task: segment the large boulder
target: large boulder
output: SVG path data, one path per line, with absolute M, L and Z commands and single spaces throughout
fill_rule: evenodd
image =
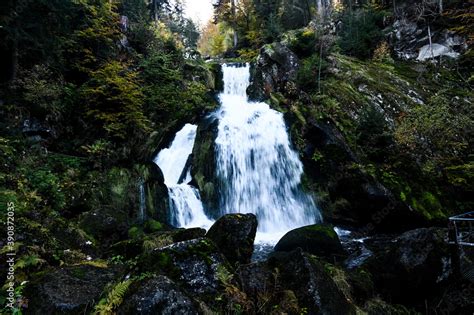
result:
M 290 231 L 283 236 L 275 246 L 275 251 L 284 251 L 289 252 L 299 248 L 306 252 L 322 257 L 328 257 L 326 258 L 342 256 L 345 254 L 338 236 L 333 227 L 325 224 L 319 224 L 315 225 L 305 226 Z
M 424 228 L 408 231 L 396 238 L 383 242 L 368 239 L 364 244 L 373 252 L 373 256 L 368 259 L 362 266 L 372 273 L 376 289 L 390 300 L 396 303 L 412 303 L 419 302 L 432 295 L 447 282 L 453 272 L 453 268 L 451 260 L 451 252 L 447 240 L 447 228 Z
M 283 303 L 286 312 L 293 314 L 297 310 L 305 309 L 308 314 L 355 314 L 355 308 L 347 299 L 335 283 L 322 263 L 312 256 L 299 250 L 291 252 L 278 252 L 273 254 L 267 262 L 261 262 L 240 266 L 237 272 L 241 283 L 242 289 L 247 295 L 252 298 L 255 305 L 261 305 L 262 313 L 270 313 L 272 309 L 282 307 Z M 283 291 L 287 294 L 282 296 Z
M 273 92 L 282 91 L 288 91 L 293 90 L 291 87 L 296 79 L 299 66 L 299 58 L 288 47 L 280 43 L 273 43 L 264 46 L 261 50 L 256 63 L 251 69 L 253 73 L 248 91 L 249 96 L 252 100 L 261 101 L 268 99 Z
M 215 222 L 209 230 L 206 236 L 214 241 L 226 258 L 233 264 L 243 264 L 250 263 L 253 251 L 253 246 L 257 228 L 257 217 L 253 214 L 229 214 L 222 217 Z
M 79 265 L 60 268 L 50 270 L 42 276 L 32 281 L 30 285 L 26 288 L 25 297 L 29 300 L 28 311 L 32 314 L 81 314 L 90 313 L 97 302 L 105 286 L 110 282 L 114 280 L 114 272 L 109 269 L 96 267 L 88 265 Z
M 130 259 L 140 255 L 140 254 L 145 253 L 171 245 L 171 244 L 204 237 L 206 233 L 206 229 L 196 228 L 192 228 L 188 229 L 178 229 L 167 231 L 161 231 L 150 234 L 144 235 L 141 237 L 127 240 L 119 242 L 110 247 L 109 252 L 109 256 L 121 255 L 128 259 Z
M 226 270 L 230 269 L 229 265 L 224 256 L 219 252 L 217 247 L 210 239 L 203 238 L 180 242 L 146 253 L 140 258 L 139 266 L 142 271 L 164 272 L 179 284 L 183 286 L 190 294 L 206 297 L 217 293 L 220 288 L 221 283 L 219 279 L 219 274 Z
M 191 314 L 197 314 L 198 312 L 193 300 L 180 288 L 171 280 L 164 276 L 160 275 L 142 282 L 135 286 L 136 290 L 132 295 L 125 299 L 125 302 L 120 307 L 117 314 L 135 314 L 150 315 L 154 314 L 171 315 L 180 314 L 184 315 Z

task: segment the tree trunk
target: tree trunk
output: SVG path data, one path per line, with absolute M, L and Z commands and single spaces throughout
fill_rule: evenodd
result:
M 432 43 L 431 31 L 430 24 L 428 24 L 428 32 L 429 42 L 429 46 L 431 54 L 431 58 L 433 59 L 434 58 L 434 54 L 433 50 Z
M 232 23 L 232 27 L 234 32 L 233 37 L 233 47 L 236 48 L 238 43 L 238 36 L 236 26 L 236 9 L 235 0 L 231 0 L 231 5 Z
M 10 80 L 12 81 L 16 79 L 17 77 L 18 70 L 19 64 L 19 57 L 18 38 L 19 38 L 17 25 L 16 24 L 14 32 L 14 36 L 12 45 L 11 58 L 11 67 Z

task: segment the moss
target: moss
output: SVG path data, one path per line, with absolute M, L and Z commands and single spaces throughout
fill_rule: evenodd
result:
M 143 230 L 140 227 L 136 226 L 132 226 L 128 231 L 128 237 L 132 239 L 136 239 L 140 238 L 143 234 Z
M 151 233 L 159 231 L 163 229 L 163 225 L 159 222 L 155 220 L 151 219 L 148 219 L 145 223 L 144 227 L 145 231 Z

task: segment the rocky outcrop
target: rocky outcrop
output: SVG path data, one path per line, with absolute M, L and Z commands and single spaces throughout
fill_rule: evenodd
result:
M 275 251 L 281 251 L 290 252 L 300 247 L 305 252 L 322 257 L 330 258 L 343 256 L 345 254 L 338 236 L 331 225 L 318 224 L 320 225 L 312 225 L 299 228 L 291 231 L 284 235 L 276 245 L 275 247 Z
M 192 165 L 191 172 L 193 180 L 192 184 L 198 188 L 203 202 L 207 210 L 207 213 L 212 215 L 216 220 L 219 216 L 219 186 L 215 167 L 216 163 L 215 158 L 215 140 L 217 136 L 218 129 L 218 120 L 212 115 L 203 119 L 199 125 L 197 131 L 195 143 L 192 155 Z
M 222 217 L 213 224 L 206 235 L 209 238 L 215 242 L 215 243 L 231 264 L 243 264 L 250 263 L 253 251 L 253 245 L 257 228 L 257 217 L 253 214 L 230 214 Z
M 271 93 L 282 90 L 289 92 L 294 89 L 294 82 L 296 79 L 299 63 L 298 57 L 287 47 L 280 43 L 272 43 L 264 46 L 261 50 L 256 63 L 251 70 L 252 73 L 250 85 L 247 91 L 251 100 L 262 101 L 269 98 Z
M 162 171 L 155 163 L 149 162 L 143 166 L 140 172 L 144 187 L 145 197 L 145 217 L 152 218 L 162 222 L 167 222 L 169 217 L 169 203 L 168 190 L 164 182 L 164 177 Z
M 461 37 L 446 29 L 446 25 L 437 22 L 436 20 L 443 20 L 442 14 L 450 8 L 439 7 L 442 1 L 398 1 L 395 5 L 395 17 L 389 37 L 398 58 L 403 59 L 415 59 L 419 61 L 423 61 L 434 58 L 442 57 L 455 58 L 459 57 L 461 53 L 465 51 L 467 47 L 465 40 Z
M 28 308 L 28 313 L 35 314 L 83 314 L 92 310 L 107 283 L 113 280 L 115 276 L 113 272 L 106 268 L 100 268 L 87 265 L 80 265 L 54 269 L 49 271 L 41 277 L 33 281 L 26 289 L 25 294 L 29 301 Z
M 286 304 L 286 308 L 294 309 L 305 308 L 308 314 L 355 314 L 355 308 L 344 296 L 327 272 L 324 267 L 315 257 L 302 252 L 299 250 L 287 253 L 283 252 L 274 254 L 267 262 L 250 264 L 242 267 L 238 271 L 243 291 L 250 297 L 254 298 L 254 304 L 258 305 L 262 303 L 261 298 L 270 299 L 269 305 L 278 305 L 284 301 L 279 293 L 286 292 L 288 298 L 293 295 L 292 303 Z
M 366 245 L 374 254 L 362 266 L 372 273 L 376 289 L 394 302 L 403 303 L 420 301 L 431 295 L 445 283 L 452 274 L 452 265 L 450 251 L 447 241 L 447 229 L 437 228 L 423 228 L 406 232 L 393 240 L 389 240 L 380 243 L 377 239 L 365 241 Z
M 140 260 L 140 266 L 142 270 L 151 271 L 167 272 L 174 280 L 179 282 L 189 292 L 196 295 L 203 295 L 216 294 L 220 287 L 220 283 L 218 275 L 221 268 L 228 268 L 228 264 L 224 257 L 213 242 L 206 238 L 199 238 L 194 240 L 179 242 L 153 251 L 144 255 Z
M 193 300 L 178 286 L 171 280 L 164 276 L 157 276 L 153 278 L 134 285 L 138 288 L 135 293 L 128 297 L 118 311 L 118 314 L 136 314 L 151 315 L 156 314 L 169 315 L 182 314 L 180 315 L 197 314 L 198 311 Z

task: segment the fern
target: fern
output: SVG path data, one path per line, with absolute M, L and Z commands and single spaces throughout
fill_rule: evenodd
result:
M 93 314 L 98 315 L 105 315 L 114 314 L 114 310 L 119 306 L 120 306 L 127 291 L 133 280 L 127 280 L 122 282 L 117 283 L 108 293 L 106 298 L 102 299 L 95 307 Z

